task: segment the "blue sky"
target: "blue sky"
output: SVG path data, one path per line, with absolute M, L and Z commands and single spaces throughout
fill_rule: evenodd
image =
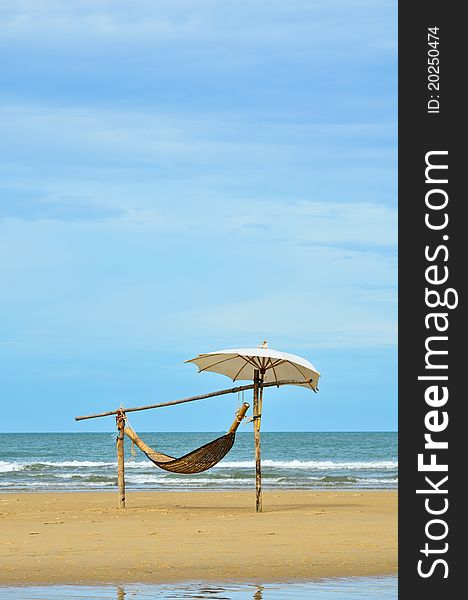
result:
M 74 415 L 177 398 L 229 386 L 229 380 L 217 374 L 199 374 L 183 361 L 203 351 L 258 345 L 266 336 L 272 348 L 305 356 L 322 372 L 319 395 L 293 388 L 267 391 L 262 426 L 267 430 L 396 430 L 397 408 L 396 307 L 397 249 L 396 129 L 397 61 L 396 3 L 384 1 L 246 1 L 240 0 L 102 1 L 0 1 L 0 51 L 3 58 L 0 97 L 0 377 L 3 431 L 112 431 L 112 419 L 74 423 Z M 145 430 L 223 430 L 230 421 L 238 400 L 227 397 L 132 416 L 133 426 Z

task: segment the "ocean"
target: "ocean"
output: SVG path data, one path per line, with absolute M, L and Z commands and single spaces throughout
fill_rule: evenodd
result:
M 256 584 L 193 582 L 174 584 L 162 584 L 156 585 L 144 584 L 81 586 L 60 585 L 44 586 L 24 586 L 0 587 L 0 600 L 131 600 L 178 600 L 182 599 L 241 600 L 394 600 L 397 598 L 398 579 L 393 577 L 361 577 L 325 579 L 307 582 L 299 582 Z
M 397 432 L 262 432 L 262 484 L 265 489 L 396 489 L 398 484 Z M 17 434 L 2 434 L 0 448 L 0 491 L 66 491 L 111 490 L 117 486 L 115 434 L 107 433 L 21 433 Z M 239 431 L 233 448 L 223 461 L 209 471 L 194 475 L 182 475 L 165 472 L 152 464 L 129 440 L 125 441 L 125 475 L 127 490 L 217 490 L 252 489 L 255 484 L 253 436 L 251 432 Z M 173 456 L 180 456 L 219 436 L 221 432 L 209 433 L 139 433 L 142 439 L 153 448 Z

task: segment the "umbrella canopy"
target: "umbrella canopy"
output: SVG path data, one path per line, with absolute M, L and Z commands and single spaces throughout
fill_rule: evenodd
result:
M 296 384 L 316 391 L 320 374 L 314 366 L 307 360 L 298 356 L 268 348 L 266 342 L 259 348 L 248 348 L 230 349 L 201 354 L 196 357 L 186 361 L 197 365 L 200 371 L 210 371 L 226 375 L 234 381 L 241 380 L 254 380 L 254 370 L 260 371 L 263 382 L 278 382 L 282 380 L 296 380 L 305 382 Z

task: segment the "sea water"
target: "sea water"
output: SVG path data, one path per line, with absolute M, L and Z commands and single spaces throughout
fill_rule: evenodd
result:
M 162 599 L 168 600 L 183 599 L 241 600 L 397 600 L 397 577 L 356 577 L 354 578 L 337 578 L 306 582 L 255 584 L 222 584 L 201 582 L 153 585 L 147 584 L 135 584 L 112 586 L 74 586 L 60 585 L 54 586 L 0 587 L 0 600 L 139 600 Z
M 398 482 L 397 437 L 396 432 L 264 432 L 262 436 L 262 485 L 266 489 L 396 489 Z M 110 490 L 117 486 L 115 434 L 105 433 L 24 433 L 20 434 L 3 434 L 0 439 L 0 491 L 57 491 Z M 254 486 L 254 449 L 251 431 L 237 433 L 234 448 L 218 465 L 206 472 L 189 476 L 169 473 L 157 468 L 136 448 L 133 454 L 130 440 L 125 441 L 125 476 L 127 488 L 135 490 L 217 490 L 250 489 Z M 221 432 L 206 433 L 140 433 L 143 440 L 153 448 L 173 456 L 180 456 L 219 436 Z

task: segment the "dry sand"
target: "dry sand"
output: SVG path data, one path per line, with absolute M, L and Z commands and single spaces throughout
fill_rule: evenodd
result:
M 126 509 L 117 509 L 117 492 L 46 493 L 0 494 L 0 585 L 36 583 L 103 583 L 193 581 L 274 581 L 323 577 L 397 574 L 397 492 L 345 491 L 302 492 L 296 491 L 268 492 L 264 494 L 264 513 L 254 514 L 254 492 L 128 492 Z

